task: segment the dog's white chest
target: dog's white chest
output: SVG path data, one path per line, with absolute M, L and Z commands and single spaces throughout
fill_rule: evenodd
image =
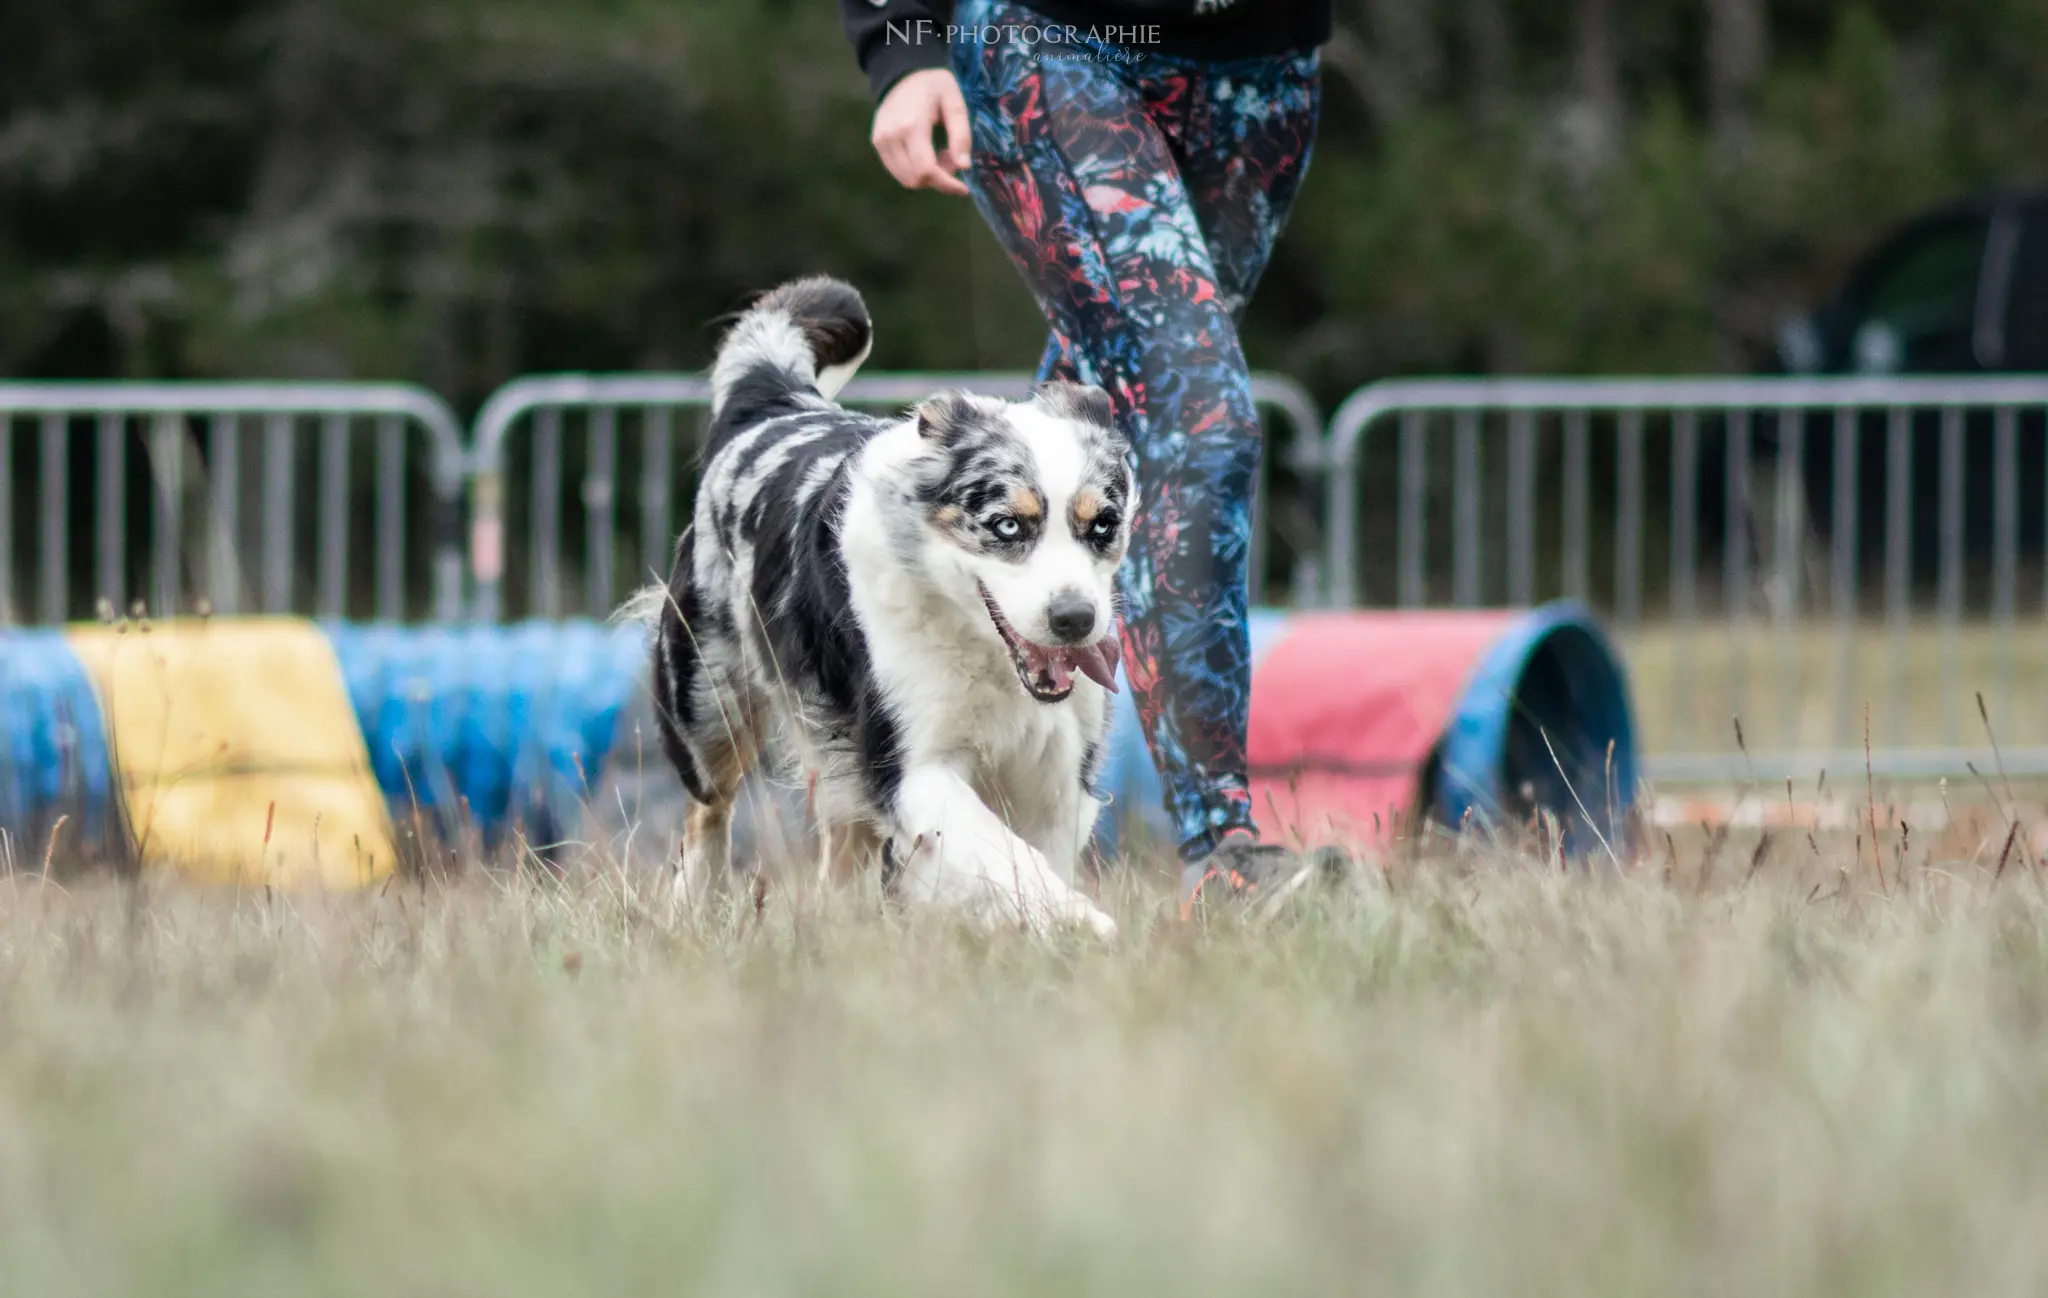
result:
M 1076 697 L 1058 705 L 1045 705 L 1019 695 L 1006 711 L 983 714 L 988 718 L 961 737 L 974 751 L 974 782 L 986 803 L 1002 812 L 1018 833 L 1035 843 L 1044 843 L 1069 832 L 1074 807 L 1081 794 L 1081 775 L 1090 738 L 1099 728 L 1100 704 L 1087 693 L 1093 687 L 1082 685 Z

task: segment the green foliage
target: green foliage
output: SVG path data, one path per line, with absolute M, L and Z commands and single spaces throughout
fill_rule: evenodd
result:
M 2048 59 L 2048 27 L 2035 6 L 1954 4 L 1938 23 L 1916 14 L 1910 25 L 1852 7 L 1809 52 L 1781 51 L 1758 92 L 1746 134 L 1729 139 L 1710 126 L 1676 49 L 1664 66 L 1638 68 L 1623 83 L 1637 86 L 1605 141 L 1567 84 L 1516 83 L 1508 109 L 1484 112 L 1448 91 L 1370 138 L 1343 128 L 1341 103 L 1286 253 L 1328 289 L 1308 314 L 1327 327 L 1296 336 L 1294 365 L 1344 383 L 1395 371 L 1675 371 L 1745 367 L 1760 361 L 1781 313 L 1812 303 L 1889 227 L 1922 208 L 1983 187 L 2040 180 L 2048 141 L 2048 94 L 2017 69 Z M 1329 92 L 1341 101 L 1346 84 L 1332 77 Z
M 895 190 L 866 145 L 869 102 L 829 7 L 765 0 L 12 0 L 0 12 L 0 374 L 412 377 L 469 404 L 518 371 L 701 365 L 719 316 L 777 277 L 821 268 L 850 276 L 869 293 L 881 325 L 878 365 L 1026 367 L 1036 358 L 1040 326 L 1031 302 L 966 203 Z M 2048 153 L 2048 12 L 2032 0 L 1770 5 L 1762 63 L 1733 120 L 1714 112 L 1707 30 L 1715 0 L 1541 4 L 1533 0 L 1370 1 L 1340 5 L 1340 38 L 1326 57 L 1326 121 L 1308 187 L 1246 331 L 1254 363 L 1308 376 L 1326 397 L 1392 371 L 1712 370 L 1755 364 L 1783 311 L 1811 302 L 1888 225 L 1924 206 L 1990 184 L 2040 180 Z M 1586 40 L 1597 13 L 1609 24 L 1604 45 Z

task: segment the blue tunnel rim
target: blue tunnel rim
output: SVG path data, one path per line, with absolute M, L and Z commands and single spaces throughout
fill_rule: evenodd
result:
M 1602 835 L 1610 836 L 1628 816 L 1635 802 L 1637 777 L 1636 726 L 1625 663 L 1595 612 L 1581 600 L 1554 600 L 1529 610 L 1513 621 L 1484 651 L 1445 727 L 1431 773 L 1436 787 L 1424 792 L 1434 800 L 1444 821 L 1455 827 L 1468 816 L 1486 823 L 1496 818 L 1503 802 L 1498 778 L 1507 763 L 1509 731 L 1526 673 L 1539 653 L 1563 637 L 1579 638 L 1594 650 L 1592 662 L 1607 698 L 1599 710 L 1612 718 L 1614 801 Z

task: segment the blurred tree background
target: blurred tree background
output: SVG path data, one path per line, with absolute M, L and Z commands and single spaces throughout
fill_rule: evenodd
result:
M 531 370 L 699 366 L 721 315 L 776 278 L 823 268 L 860 283 L 877 312 L 879 367 L 1025 367 L 1036 359 L 1041 330 L 1033 305 L 966 202 L 895 190 L 865 143 L 870 106 L 831 5 L 765 0 L 10 0 L 0 7 L 0 374 L 57 377 L 287 376 L 413 378 L 469 408 L 502 379 Z M 1302 376 L 1328 401 L 1362 381 L 1399 372 L 1728 370 L 1763 360 L 1782 311 L 1810 304 L 1891 222 L 1974 188 L 2042 179 L 2048 157 L 2048 5 L 2032 0 L 1345 0 L 1325 62 L 1325 123 L 1309 182 L 1246 330 L 1254 364 Z

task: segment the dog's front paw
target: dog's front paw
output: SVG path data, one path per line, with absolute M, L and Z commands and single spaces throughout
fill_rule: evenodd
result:
M 1022 927 L 1044 937 L 1077 925 L 1106 940 L 1116 936 L 1116 923 L 1054 869 L 1044 852 L 1011 831 L 954 772 L 928 769 L 905 776 L 902 797 L 906 813 L 899 822 L 898 841 L 907 845 L 900 856 L 905 898 L 952 910 L 986 929 Z
M 1066 896 L 1009 897 L 983 911 L 984 921 L 989 928 L 1021 926 L 1036 936 L 1049 939 L 1064 933 L 1080 930 L 1101 941 L 1114 942 L 1118 935 L 1118 926 L 1111 917 L 1082 894 L 1072 893 Z
M 1021 928 L 1044 938 L 1079 926 L 1105 941 L 1116 937 L 1116 923 L 1087 897 L 1062 881 L 1041 852 L 1006 832 L 984 836 L 965 834 L 935 836 L 919 844 L 921 850 L 912 854 L 909 896 L 958 911 L 988 931 Z
M 1119 931 L 1116 922 L 1103 910 L 1087 898 L 1077 894 L 1080 908 L 1074 919 L 1097 939 L 1107 943 L 1117 941 Z
M 1085 895 L 1066 883 L 1052 868 L 1043 854 L 1021 843 L 1010 870 L 996 879 L 996 891 L 1002 903 L 998 909 L 1004 921 L 1022 924 L 1036 934 L 1046 937 L 1078 927 L 1105 941 L 1116 939 L 1117 926 L 1112 918 Z

